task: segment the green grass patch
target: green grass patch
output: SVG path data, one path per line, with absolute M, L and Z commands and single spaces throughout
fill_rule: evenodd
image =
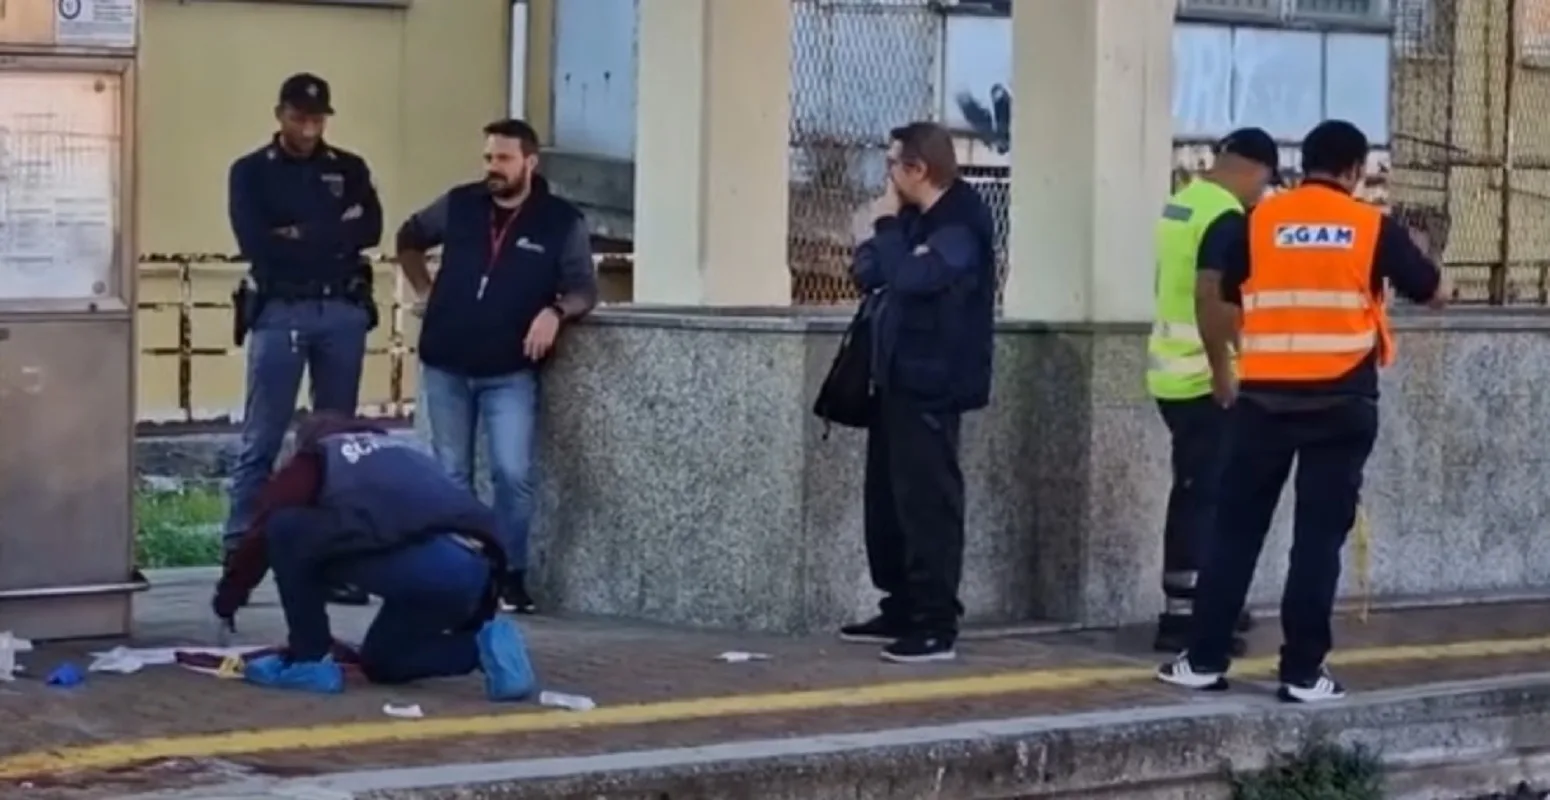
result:
M 138 527 L 136 541 L 136 561 L 139 568 L 193 567 L 218 565 L 221 561 L 221 544 L 219 530 L 226 513 L 226 500 L 220 488 L 205 486 L 189 486 L 171 491 L 157 491 L 146 488 L 138 490 L 135 498 Z
M 1381 759 L 1369 750 L 1360 746 L 1348 749 L 1325 743 L 1312 744 L 1296 755 L 1280 759 L 1270 767 L 1260 772 L 1232 776 L 1233 800 L 1384 800 L 1384 771 Z

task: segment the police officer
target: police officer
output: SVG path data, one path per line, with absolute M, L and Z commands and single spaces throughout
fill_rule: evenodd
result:
M 360 664 L 368 680 L 391 684 L 482 670 L 491 700 L 520 700 L 532 692 L 536 681 L 519 631 L 509 619 L 494 615 L 505 555 L 494 533 L 495 519 L 478 498 L 447 475 L 433 457 L 372 426 L 340 416 L 320 414 L 299 430 L 297 452 L 266 486 L 259 516 L 229 560 L 213 602 L 215 613 L 229 625 L 268 569 L 272 569 L 289 632 L 285 654 L 254 660 L 245 666 L 246 681 L 269 687 L 328 693 L 343 690 L 341 667 L 328 657 L 333 644 L 325 603 L 327 588 L 341 581 L 364 587 L 384 601 L 361 646 Z
M 324 141 L 323 134 L 333 110 L 329 85 L 319 77 L 302 72 L 283 81 L 275 113 L 279 129 L 270 142 L 233 162 L 229 176 L 229 217 L 241 253 L 250 265 L 248 292 L 238 291 L 239 333 L 248 328 L 246 390 L 241 451 L 234 469 L 225 539 L 228 554 L 251 520 L 256 494 L 269 475 L 295 411 L 297 396 L 304 369 L 310 377 L 312 409 L 355 414 L 367 335 L 375 315 L 370 288 L 370 269 L 362 261 L 361 251 L 377 246 L 382 234 L 382 210 L 365 161 Z M 341 588 L 335 600 L 364 604 L 363 594 Z
M 1157 672 L 1160 681 L 1195 689 L 1225 689 L 1234 623 L 1244 603 L 1276 504 L 1296 461 L 1294 539 L 1282 602 L 1283 645 L 1279 666 L 1280 698 L 1289 702 L 1314 702 L 1344 697 L 1344 688 L 1328 672 L 1324 661 L 1332 645 L 1331 618 L 1341 565 L 1341 549 L 1356 516 L 1363 471 L 1378 429 L 1378 368 L 1393 362 L 1394 350 L 1385 303 L 1384 281 L 1411 301 L 1441 308 L 1450 292 L 1437 266 L 1420 250 L 1405 227 L 1351 195 L 1364 179 L 1369 145 L 1364 133 L 1346 121 L 1328 121 L 1312 129 L 1302 144 L 1302 166 L 1307 177 L 1298 188 L 1262 201 L 1250 214 L 1232 258 L 1199 276 L 1202 291 L 1222 297 L 1222 303 L 1202 304 L 1201 328 L 1221 400 L 1231 403 L 1227 463 L 1221 489 L 1216 532 L 1202 570 L 1196 598 L 1195 628 L 1189 649 Z M 1229 364 L 1226 353 L 1235 336 L 1240 342 L 1237 380 L 1214 366 Z
M 1225 450 L 1226 413 L 1221 387 L 1213 391 L 1213 373 L 1196 320 L 1196 276 L 1198 270 L 1219 270 L 1243 225 L 1244 210 L 1259 200 L 1269 185 L 1279 184 L 1279 150 L 1273 138 L 1261 128 L 1238 129 L 1217 144 L 1212 168 L 1177 191 L 1166 203 L 1156 229 L 1157 266 L 1154 323 L 1150 337 L 1147 383 L 1171 436 L 1172 483 L 1164 531 L 1163 589 L 1166 609 L 1160 616 L 1154 646 L 1158 651 L 1178 653 L 1186 647 L 1197 580 L 1197 560 L 1213 525 L 1218 487 Z M 1248 630 L 1253 621 L 1246 613 L 1240 619 L 1239 630 Z M 1225 379 L 1234 373 L 1230 362 L 1217 370 Z M 1235 650 L 1242 650 L 1242 640 L 1235 640 Z

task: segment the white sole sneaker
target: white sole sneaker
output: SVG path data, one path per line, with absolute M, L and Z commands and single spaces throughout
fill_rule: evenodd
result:
M 911 664 L 954 661 L 957 655 L 955 650 L 940 651 L 917 655 L 898 655 L 885 650 L 880 653 L 880 659 L 887 662 L 899 664 Z
M 887 637 L 875 635 L 863 634 L 847 634 L 842 632 L 838 634 L 838 639 L 843 642 L 854 644 L 876 644 L 887 645 L 897 640 L 897 637 Z
M 1310 685 L 1283 683 L 1277 695 L 1280 700 L 1291 703 L 1319 703 L 1343 699 L 1347 696 L 1344 687 L 1327 675 L 1321 675 Z
M 1171 685 L 1198 691 L 1223 691 L 1229 687 L 1224 673 L 1198 671 L 1189 662 L 1187 656 L 1181 656 L 1175 660 L 1160 666 L 1156 672 L 1156 678 L 1160 681 Z

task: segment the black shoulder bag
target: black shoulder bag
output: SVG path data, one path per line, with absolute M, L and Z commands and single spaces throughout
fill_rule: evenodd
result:
M 871 316 L 873 309 L 873 299 L 868 297 L 861 304 L 843 336 L 838 351 L 818 392 L 813 407 L 814 413 L 826 422 L 824 437 L 828 437 L 828 423 L 854 428 L 868 428 L 875 413 L 875 387 L 872 371 L 873 336 Z

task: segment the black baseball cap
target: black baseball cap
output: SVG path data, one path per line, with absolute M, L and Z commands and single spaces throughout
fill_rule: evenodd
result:
M 1302 156 L 1302 168 L 1305 174 L 1322 173 L 1337 175 L 1359 165 L 1365 167 L 1370 151 L 1369 138 L 1355 125 L 1345 120 L 1327 120 L 1318 124 L 1304 137 L 1301 148 Z
M 298 73 L 288 78 L 282 83 L 279 93 L 279 104 L 291 107 L 308 114 L 333 114 L 334 110 L 331 104 L 331 93 L 329 84 L 321 78 L 311 73 Z
M 1283 183 L 1279 165 L 1279 148 L 1273 137 L 1262 128 L 1250 127 L 1236 130 L 1219 140 L 1214 149 L 1215 155 L 1232 154 L 1269 168 L 1271 174 L 1270 185 L 1279 186 Z

